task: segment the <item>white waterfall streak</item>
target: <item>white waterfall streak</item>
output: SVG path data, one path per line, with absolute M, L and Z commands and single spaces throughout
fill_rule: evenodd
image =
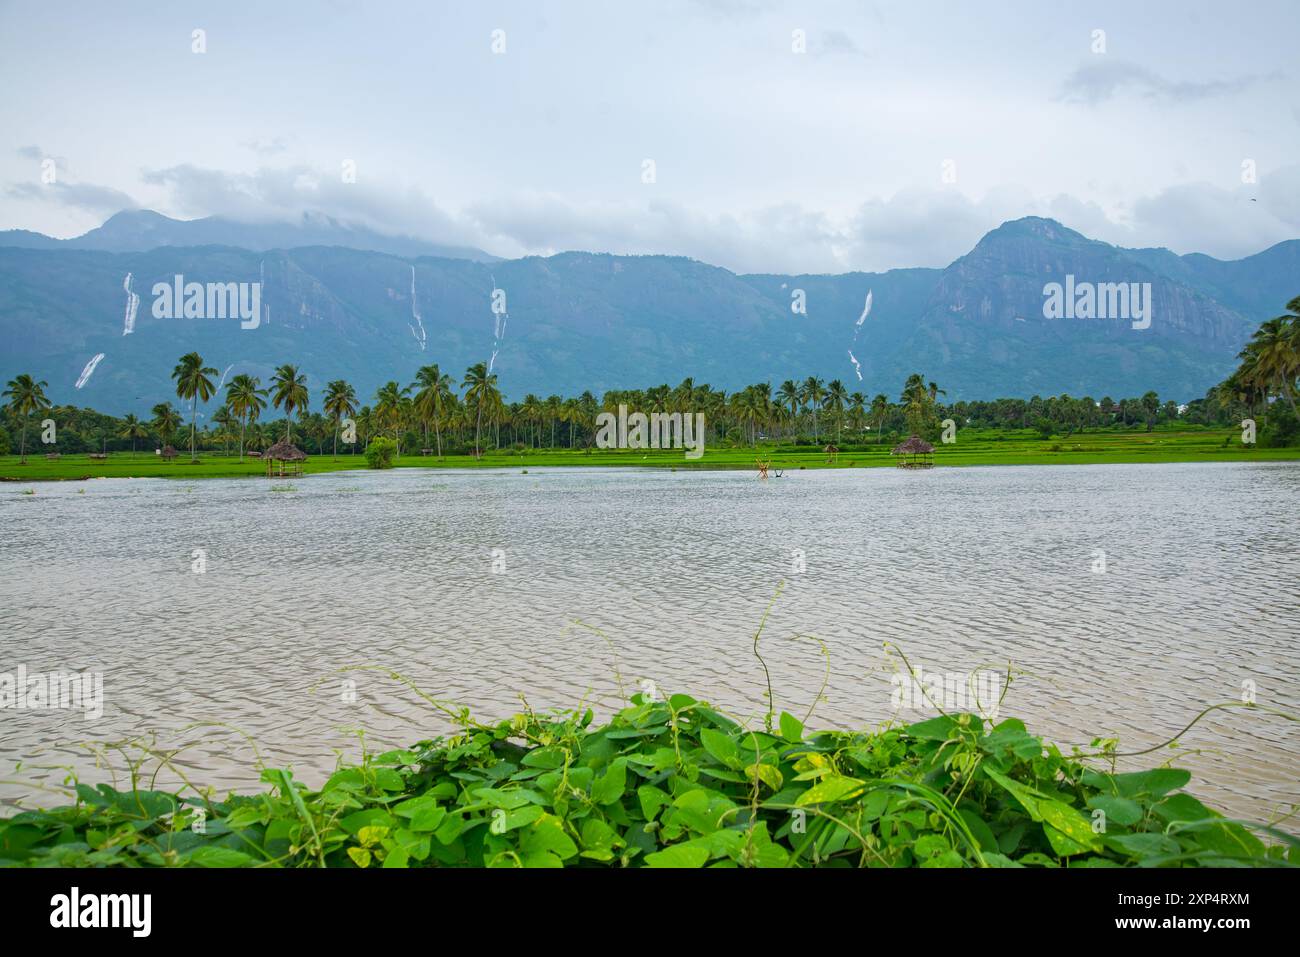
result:
M 498 354 L 505 335 L 508 317 L 508 312 L 496 312 L 494 300 L 494 340 L 492 354 L 488 366 L 488 374 L 492 373 L 495 361 Z M 497 289 L 494 276 L 490 275 L 492 286 L 493 300 Z
M 99 353 L 89 360 L 75 384 L 75 389 L 81 389 L 89 379 L 102 359 L 105 357 L 105 353 Z
M 418 332 L 415 325 L 408 325 L 421 350 L 425 350 L 427 339 L 427 335 L 422 323 L 422 318 L 418 308 L 416 288 L 415 267 L 411 264 L 411 303 L 412 317 L 418 326 Z
M 131 334 L 134 330 L 139 303 L 139 297 L 131 290 L 132 273 L 128 272 L 123 283 L 123 288 L 127 295 L 125 310 L 123 336 Z
M 852 349 L 857 343 L 859 333 L 863 324 L 871 312 L 873 300 L 873 294 L 870 289 L 866 296 L 864 308 L 855 325 L 853 340 L 848 351 L 849 358 L 853 364 L 859 381 L 863 380 L 860 363 L 854 355 Z
M 860 327 L 867 318 L 871 310 L 873 297 L 872 292 L 870 289 L 866 297 L 864 308 L 859 318 L 856 323 L 856 327 Z
M 216 387 L 216 391 L 219 392 L 223 385 L 229 372 L 233 368 L 234 362 L 233 364 L 228 365 L 222 375 Z

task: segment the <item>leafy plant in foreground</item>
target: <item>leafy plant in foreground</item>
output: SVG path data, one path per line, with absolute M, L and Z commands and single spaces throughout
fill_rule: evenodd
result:
M 799 719 L 783 712 L 771 730 L 749 730 L 705 703 L 680 693 L 662 701 L 634 695 L 631 704 L 598 728 L 590 709 L 540 716 L 527 712 L 489 726 L 453 711 L 462 732 L 340 767 L 320 789 L 310 789 L 280 768 L 263 771 L 267 792 L 216 800 L 152 790 L 127 791 L 77 784 L 74 806 L 20 813 L 0 821 L 0 864 L 12 866 L 648 867 L 1056 867 L 1292 865 L 1300 861 L 1299 840 L 1279 830 L 1227 819 L 1182 790 L 1191 775 L 1169 766 L 1125 774 L 1091 767 L 1095 756 L 1063 755 L 1011 718 L 994 725 L 974 715 L 950 715 L 874 732 L 806 731 Z

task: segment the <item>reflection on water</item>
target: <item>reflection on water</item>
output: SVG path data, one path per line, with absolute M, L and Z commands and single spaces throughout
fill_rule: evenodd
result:
M 90 723 L 65 712 L 0 711 L 0 761 L 6 778 L 14 761 L 73 766 L 88 780 L 108 779 L 78 743 L 158 732 L 159 745 L 194 744 L 176 759 L 189 779 L 226 789 L 258 786 L 247 743 L 233 731 L 182 731 L 193 722 L 222 721 L 252 735 L 266 759 L 318 784 L 340 751 L 357 755 L 356 727 L 365 727 L 367 747 L 408 744 L 446 729 L 420 697 L 378 673 L 337 671 L 369 664 L 408 674 L 423 690 L 492 719 L 520 711 L 573 705 L 585 696 L 604 713 L 618 704 L 617 672 L 630 694 L 644 680 L 707 698 L 740 717 L 762 715 L 764 676 L 751 651 L 753 633 L 780 580 L 787 584 L 768 621 L 763 647 L 779 707 L 804 714 L 823 682 L 825 663 L 813 635 L 830 650 L 831 678 L 813 723 L 868 727 L 891 716 L 888 641 L 927 671 L 958 672 L 1008 660 L 1022 671 L 1001 710 L 1065 746 L 1118 735 L 1127 751 L 1160 743 L 1209 703 L 1238 699 L 1251 680 L 1263 705 L 1300 712 L 1300 467 L 1290 464 L 1168 465 L 794 472 L 762 483 L 749 473 L 550 469 L 520 472 L 363 472 L 294 479 L 292 492 L 261 480 L 112 480 L 0 488 L 0 671 L 103 670 L 105 717 Z M 1295 800 L 1300 756 L 1294 723 L 1262 715 L 1218 711 L 1186 736 L 1181 761 L 1194 770 L 1197 792 L 1233 812 L 1259 819 Z M 0 797 L 31 797 L 31 789 L 7 784 Z M 194 549 L 206 550 L 206 572 L 193 573 Z M 1105 552 L 1106 573 L 1093 573 L 1097 549 Z M 17 776 L 35 782 L 42 775 L 30 765 Z

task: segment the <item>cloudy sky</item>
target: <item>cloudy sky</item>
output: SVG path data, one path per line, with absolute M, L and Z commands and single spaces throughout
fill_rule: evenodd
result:
M 504 257 L 575 249 L 687 255 L 739 271 L 825 272 L 945 265 L 1005 219 L 1044 214 L 1104 241 L 1237 258 L 1300 235 L 1300 4 L 1294 0 L 908 3 L 657 0 L 653 3 L 526 0 L 499 3 L 283 2 L 76 4 L 53 13 L 46 2 L 0 2 L 0 129 L 0 228 L 27 228 L 62 237 L 80 234 L 124 207 L 143 206 L 177 217 L 291 218 L 313 210 L 389 232 L 477 246 Z M 203 30 L 207 52 L 195 53 L 194 30 Z M 355 164 L 355 182 L 343 182 L 347 161 Z

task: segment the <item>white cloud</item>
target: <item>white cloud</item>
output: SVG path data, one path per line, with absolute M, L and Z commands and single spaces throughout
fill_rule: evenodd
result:
M 18 199 L 59 205 L 106 216 L 127 209 L 138 208 L 138 203 L 128 193 L 109 187 L 86 183 L 70 183 L 61 178 L 52 183 L 22 182 L 11 185 L 7 191 L 8 195 Z
M 1125 93 L 1130 93 L 1141 97 L 1178 102 L 1186 102 L 1230 95 L 1242 92 L 1266 79 L 1278 79 L 1277 73 L 1267 77 L 1251 74 L 1225 80 L 1183 81 L 1170 80 L 1136 63 L 1108 56 L 1096 56 L 1073 71 L 1064 81 L 1059 97 L 1062 101 L 1095 105 Z

